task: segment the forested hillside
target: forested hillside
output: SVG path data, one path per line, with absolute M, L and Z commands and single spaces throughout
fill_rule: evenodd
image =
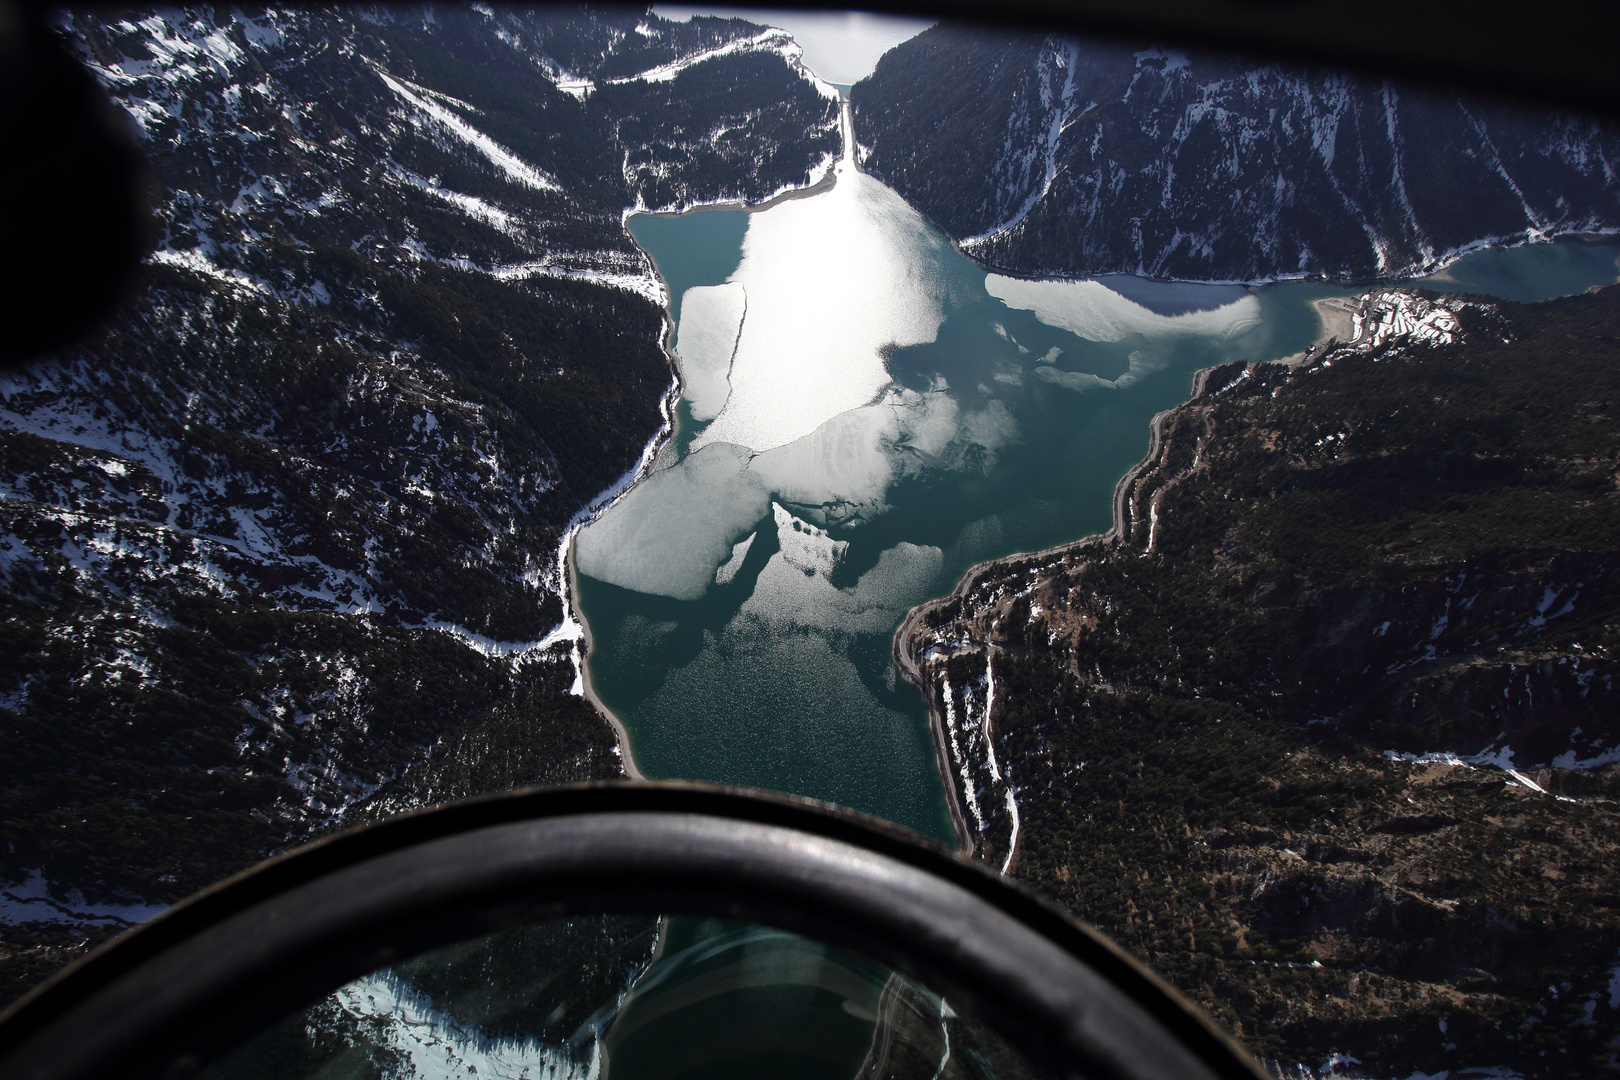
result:
M 835 98 L 801 66 L 791 38 L 738 20 L 668 23 L 636 9 L 393 7 L 104 9 L 60 16 L 57 28 L 137 131 L 155 180 L 156 240 L 138 295 L 100 336 L 9 377 L 0 391 L 0 601 L 5 639 L 0 712 L 0 1000 L 8 999 L 93 941 L 289 843 L 355 818 L 520 784 L 620 774 L 612 731 L 573 688 L 578 629 L 565 615 L 557 555 L 570 520 L 635 466 L 664 423 L 672 373 L 661 348 L 663 288 L 622 225 L 626 208 L 761 197 L 814 179 L 839 148 Z
M 1230 364 L 1209 371 L 1192 401 L 1160 417 L 1150 457 L 1121 484 L 1116 532 L 1051 553 L 986 565 L 923 615 L 901 647 L 920 663 L 926 694 L 965 751 L 959 764 L 988 820 L 978 853 L 1017 876 L 1112 933 L 1280 1065 L 1386 1077 L 1490 1066 L 1528 1077 L 1597 1075 L 1608 1069 L 1619 1030 L 1620 778 L 1620 587 L 1614 538 L 1620 535 L 1620 287 L 1529 306 L 1398 292 L 1370 294 L 1361 304 L 1355 341 L 1317 350 L 1299 366 Z

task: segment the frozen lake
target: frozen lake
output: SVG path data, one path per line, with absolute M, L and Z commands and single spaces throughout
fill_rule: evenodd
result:
M 785 791 L 849 805 L 947 841 L 953 840 L 922 702 L 891 664 L 890 639 L 909 607 L 948 591 L 973 563 L 1106 530 L 1114 482 L 1146 452 L 1150 416 L 1185 399 L 1195 370 L 1221 361 L 1278 359 L 1307 347 L 1320 331 L 1311 300 L 1363 291 L 1298 281 L 1259 288 L 1159 283 L 1133 278 L 1032 282 L 985 273 L 897 195 L 844 160 L 832 188 L 753 211 L 719 208 L 631 218 L 630 229 L 669 285 L 685 394 L 677 408 L 677 432 L 647 477 L 578 536 L 579 607 L 593 638 L 587 672 L 598 698 L 624 722 L 638 767 L 650 777 L 699 779 Z M 1616 244 L 1569 243 L 1476 253 L 1423 285 L 1524 299 L 1573 292 L 1616 277 Z

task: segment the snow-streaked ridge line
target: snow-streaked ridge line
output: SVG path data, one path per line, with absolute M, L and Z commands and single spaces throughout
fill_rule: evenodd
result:
M 971 779 L 970 770 L 965 757 L 962 753 L 957 733 L 956 717 L 952 690 L 948 675 L 942 675 L 944 712 L 952 758 L 959 763 L 958 768 L 962 779 L 964 796 L 980 833 L 984 832 L 984 820 L 978 804 L 976 792 Z
M 1007 808 L 1011 821 L 1011 829 L 1007 854 L 1000 872 L 1005 875 L 1010 871 L 1016 852 L 1020 829 L 1020 818 L 1013 788 L 1009 781 L 1005 791 Z
M 562 278 L 587 282 L 630 291 L 660 306 L 667 306 L 667 297 L 661 281 L 651 274 L 624 273 L 586 268 L 568 267 L 540 260 L 530 262 L 494 266 L 487 271 L 498 280 L 518 280 L 534 277 Z
M 551 176 L 523 160 L 431 97 L 425 88 L 412 88 L 372 63 L 373 72 L 400 98 L 431 119 L 447 132 L 479 152 L 510 179 L 524 186 L 543 191 L 561 191 L 561 185 Z
M 995 753 L 992 735 L 992 710 L 995 698 L 995 683 L 993 669 L 993 649 L 986 654 L 986 699 L 982 725 L 987 761 L 993 778 L 998 782 L 1005 784 L 1005 799 L 1011 825 L 1007 854 L 1000 871 L 1004 876 L 1010 871 L 1015 855 L 1020 829 L 1020 818 L 1010 776 L 1003 777 Z
M 443 201 L 468 216 L 510 235 L 514 230 L 515 220 L 511 214 L 479 198 L 442 187 L 432 179 L 425 177 L 396 164 L 393 169 L 394 175 L 402 181 Z
M 722 45 L 683 57 L 636 74 L 603 80 L 606 84 L 615 85 L 636 82 L 667 82 L 693 66 L 722 57 L 753 52 L 785 52 L 790 49 L 798 50 L 798 45 L 787 31 L 775 28 L 767 28 L 752 37 L 735 39 Z
M 1041 185 L 1027 196 L 1022 204 L 1009 218 L 978 235 L 965 238 L 958 243 L 964 247 L 980 244 L 1019 225 L 1048 194 L 1058 172 L 1057 153 L 1062 134 L 1069 124 L 1072 114 L 1076 71 L 1079 65 L 1078 42 L 1066 41 L 1066 55 L 1057 60 L 1065 67 L 1065 82 L 1060 97 L 1060 105 L 1051 116 L 1045 141 L 1045 167 Z

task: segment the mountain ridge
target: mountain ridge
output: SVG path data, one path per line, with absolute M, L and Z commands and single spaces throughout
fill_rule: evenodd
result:
M 1612 232 L 1620 225 L 1620 137 L 1609 123 L 1564 116 L 1548 124 L 1506 107 L 1327 73 L 1176 51 L 941 24 L 894 49 L 851 94 L 864 143 L 862 163 L 941 226 L 973 258 L 990 268 L 1028 275 L 1085 276 L 1119 272 L 1182 280 L 1255 282 L 1307 275 L 1349 280 L 1389 280 L 1428 272 L 1477 247 L 1577 233 Z

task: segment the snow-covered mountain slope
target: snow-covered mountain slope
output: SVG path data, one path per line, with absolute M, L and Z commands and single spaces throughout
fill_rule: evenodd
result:
M 837 149 L 836 108 L 798 62 L 796 45 L 740 21 L 706 20 L 677 24 L 623 12 L 475 8 L 276 10 L 218 20 L 212 8 L 78 17 L 63 26 L 117 103 L 130 112 L 165 184 L 159 261 L 289 290 L 266 240 L 289 239 L 308 247 L 340 246 L 380 263 L 433 261 L 489 271 L 504 279 L 574 275 L 654 292 L 649 269 L 620 226 L 624 206 L 674 207 L 726 197 L 756 199 L 805 180 L 809 169 Z
M 1620 130 L 1595 120 L 1517 112 L 1504 106 L 1309 70 L 1065 38 L 938 26 L 894 49 L 851 95 L 866 165 L 944 227 L 970 254 L 991 265 L 1026 272 L 1077 273 L 1131 272 L 1186 279 L 1252 280 L 1304 274 L 1349 278 L 1397 277 L 1433 267 L 1473 245 L 1620 228 Z
M 100 337 L 13 375 L 0 388 L 0 603 L 7 646 L 0 675 L 0 895 L 0 957 L 8 998 L 69 955 L 77 934 L 175 899 L 287 843 L 344 820 L 484 790 L 621 773 L 611 731 L 579 696 L 557 562 L 564 530 L 588 502 L 634 467 L 661 426 L 672 374 L 662 348 L 662 286 L 623 228 L 626 208 L 761 197 L 808 180 L 838 148 L 836 107 L 784 35 L 730 19 L 671 24 L 636 10 L 472 7 L 279 9 L 163 8 L 62 16 L 57 27 L 138 130 L 156 178 L 157 237 L 138 297 Z

